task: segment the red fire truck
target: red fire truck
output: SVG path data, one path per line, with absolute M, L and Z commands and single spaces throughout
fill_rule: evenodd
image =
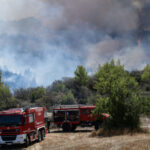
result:
M 4 145 L 21 144 L 25 144 L 25 146 L 28 146 L 29 143 L 33 141 L 39 141 L 39 142 L 45 138 L 46 131 L 45 122 L 46 112 L 46 108 L 42 107 L 36 107 L 34 108 L 29 108 L 25 109 L 21 108 L 11 109 L 3 111 L 0 112 L 0 145 Z
M 109 116 L 108 114 L 102 114 L 102 115 L 98 117 L 99 116 L 94 116 L 92 115 L 92 111 L 94 110 L 96 106 L 91 105 L 93 106 L 76 105 L 62 105 L 55 107 L 53 110 L 53 117 L 54 125 L 55 123 L 58 127 L 62 127 L 63 131 L 73 131 L 75 130 L 78 125 L 79 127 L 79 125 L 83 127 L 90 126 L 95 126 L 95 129 L 98 129 L 99 125 L 105 120 L 110 117 Z M 100 121 L 97 121 L 97 118 L 102 118 L 98 120 Z

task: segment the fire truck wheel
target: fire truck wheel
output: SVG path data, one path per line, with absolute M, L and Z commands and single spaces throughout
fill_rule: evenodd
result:
M 71 129 L 71 128 L 70 124 L 66 123 L 65 122 L 62 126 L 63 131 L 66 132 L 70 131 Z
M 42 139 L 41 131 L 38 131 L 38 141 L 39 143 Z
M 3 148 L 5 146 L 1 145 L 0 144 L 0 148 Z
M 28 135 L 26 136 L 25 147 L 28 147 L 29 143 L 30 145 L 30 140 Z
M 76 125 L 72 125 L 71 130 L 71 131 L 75 131 L 76 127 Z
M 45 132 L 44 128 L 41 132 L 41 140 L 44 140 L 45 136 Z
M 0 145 L 0 149 L 3 148 L 5 149 L 6 145 L 2 145 L 4 144 Z

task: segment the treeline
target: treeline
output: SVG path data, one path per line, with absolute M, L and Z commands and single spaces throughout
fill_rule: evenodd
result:
M 143 107 L 140 107 L 140 113 L 146 113 L 146 114 L 150 113 L 150 65 L 148 65 L 141 71 L 137 71 L 139 70 L 129 72 L 124 69 L 124 66 L 121 65 L 119 61 L 114 63 L 113 59 L 111 62 L 98 67 L 97 71 L 93 75 L 89 76 L 86 70 L 83 66 L 78 66 L 74 73 L 74 77 L 70 78 L 64 78 L 61 80 L 55 81 L 49 86 L 45 88 L 43 87 L 31 88 L 23 89 L 25 88 L 16 89 L 13 94 L 10 91 L 9 87 L 1 82 L 0 85 L 0 110 L 12 107 L 18 107 L 41 106 L 46 106 L 51 111 L 52 106 L 62 104 L 96 104 L 101 107 L 99 113 L 101 110 L 109 112 L 108 108 L 111 109 L 107 106 L 104 105 L 108 105 L 112 108 L 111 104 L 106 102 L 115 100 L 120 102 L 129 98 L 138 97 L 138 102 Z
M 28 106 L 45 106 L 49 109 L 47 110 L 51 110 L 52 106 L 58 105 L 77 104 L 96 104 L 97 95 L 96 90 L 95 88 L 94 90 L 94 76 L 92 77 L 88 76 L 88 75 L 84 67 L 82 66 L 78 66 L 74 73 L 74 77 L 72 78 L 64 78 L 61 80 L 55 81 L 49 86 L 45 88 L 44 87 L 30 88 L 25 89 L 21 88 L 22 89 L 16 89 L 14 92 L 14 97 L 17 101 L 18 105 L 25 107 Z

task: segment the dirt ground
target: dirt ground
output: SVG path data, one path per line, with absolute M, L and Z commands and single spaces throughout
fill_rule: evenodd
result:
M 76 132 L 69 133 L 65 133 L 58 129 L 52 130 L 51 133 L 47 134 L 47 136 L 44 141 L 43 141 L 39 143 L 34 143 L 27 148 L 23 148 L 22 146 L 8 146 L 0 149 L 5 150 L 150 150 L 150 133 L 146 134 L 126 135 L 121 136 L 105 137 L 90 137 L 91 131 L 92 133 L 93 128 L 77 128 Z
M 150 150 L 150 132 L 145 134 L 146 133 L 141 134 L 127 135 L 116 136 L 108 137 L 92 137 L 90 136 L 94 128 L 79 128 L 81 127 L 77 128 L 75 132 L 65 133 L 60 129 L 55 129 L 51 130 L 51 133 L 47 134 L 46 138 L 42 142 L 38 143 L 33 143 L 27 148 L 23 148 L 23 146 L 19 145 L 13 146 L 9 146 L 2 148 L 0 146 L 0 150 Z M 141 126 L 150 130 L 150 117 L 141 117 L 141 121 L 142 125 Z

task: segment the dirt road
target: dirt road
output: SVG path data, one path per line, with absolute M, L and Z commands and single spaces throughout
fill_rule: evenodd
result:
M 94 129 L 92 128 L 77 128 L 77 131 L 73 133 L 65 133 L 60 130 L 51 130 L 53 131 L 49 134 L 47 136 L 45 140 L 39 143 L 34 143 L 27 148 L 23 148 L 22 146 L 11 146 L 3 148 L 2 150 L 131 150 L 150 150 L 150 134 L 146 134 L 126 135 L 122 136 L 104 137 L 105 138 L 99 137 L 90 137 L 91 131 Z

